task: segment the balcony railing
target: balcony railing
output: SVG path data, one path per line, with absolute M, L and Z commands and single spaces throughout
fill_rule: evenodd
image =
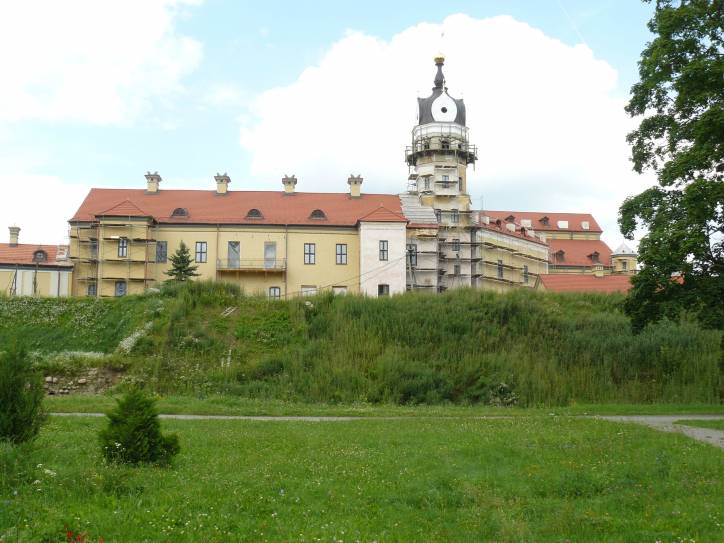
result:
M 286 270 L 286 259 L 219 259 L 217 262 L 217 269 L 220 271 L 258 271 L 277 272 Z

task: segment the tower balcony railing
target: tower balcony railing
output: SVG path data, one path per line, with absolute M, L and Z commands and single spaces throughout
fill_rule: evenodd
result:
M 438 137 L 457 139 L 467 142 L 469 130 L 467 127 L 452 123 L 429 123 L 415 126 L 412 131 L 412 139 L 415 141 L 423 138 Z
M 405 148 L 405 158 L 407 163 L 411 166 L 415 165 L 417 158 L 422 156 L 441 153 L 453 157 L 459 157 L 465 160 L 466 164 L 473 164 L 477 159 L 477 147 L 464 141 L 435 137 L 423 138 L 414 140 L 412 145 Z

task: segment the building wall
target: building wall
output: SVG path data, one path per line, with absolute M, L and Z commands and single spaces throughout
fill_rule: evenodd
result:
M 13 277 L 16 277 L 15 293 L 19 296 L 64 297 L 70 294 L 72 279 L 72 270 L 45 269 L 41 268 L 36 270 L 30 267 L 16 269 L 11 266 L 1 266 L 0 271 L 0 292 L 10 296 Z
M 321 290 L 343 287 L 350 293 L 359 292 L 359 230 L 355 227 L 290 227 L 263 225 L 221 225 L 165 224 L 151 227 L 145 219 L 102 219 L 97 229 L 83 228 L 87 225 L 71 225 L 71 256 L 76 264 L 77 273 L 73 285 L 74 295 L 86 295 L 88 290 L 89 277 L 97 278 L 99 296 L 115 296 L 116 281 L 126 281 L 128 294 L 137 294 L 170 278 L 164 272 L 171 268 L 170 257 L 184 241 L 194 260 L 197 242 L 206 242 L 206 262 L 197 262 L 199 278 L 225 281 L 237 284 L 246 292 L 252 294 L 269 294 L 269 287 L 279 287 L 281 296 L 299 295 L 303 288 L 314 287 Z M 240 249 L 238 268 L 228 264 L 228 246 L 230 241 L 238 241 Z M 271 270 L 265 266 L 265 243 L 276 243 L 276 263 Z M 315 264 L 304 264 L 304 243 L 315 244 Z M 347 244 L 347 264 L 336 264 L 336 244 Z M 167 242 L 167 261 L 156 263 L 156 246 L 159 241 Z M 118 256 L 119 237 L 129 238 L 127 257 Z M 91 238 L 98 238 L 98 263 L 92 262 L 90 246 Z
M 360 290 L 363 294 L 374 297 L 378 296 L 378 285 L 383 284 L 389 285 L 389 295 L 403 293 L 406 289 L 406 223 L 384 223 L 362 222 L 360 226 Z M 380 261 L 379 249 L 381 240 L 388 240 L 388 261 Z

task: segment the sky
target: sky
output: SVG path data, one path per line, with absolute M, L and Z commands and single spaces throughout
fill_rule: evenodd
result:
M 654 7 L 636 0 L 532 0 L 309 2 L 208 0 L 64 0 L 0 0 L 0 229 L 18 224 L 23 243 L 67 243 L 67 222 L 91 187 L 145 187 L 145 172 L 159 171 L 163 188 L 214 189 L 214 174 L 228 172 L 232 190 L 282 190 L 281 177 L 296 174 L 299 192 L 347 192 L 347 178 L 351 173 L 364 176 L 363 193 L 398 193 L 405 190 L 408 171 L 403 155 L 416 119 L 416 97 L 429 95 L 435 73 L 432 57 L 441 52 L 446 56 L 445 75 L 450 94 L 466 101 L 471 142 L 477 145 L 479 160 L 468 176 L 468 187 L 476 208 L 593 213 L 605 230 L 604 239 L 614 247 L 622 241 L 615 222 L 619 203 L 653 183 L 653 175 L 632 172 L 625 136 L 637 123 L 622 110 L 637 75 L 637 60 L 650 35 L 645 25 Z

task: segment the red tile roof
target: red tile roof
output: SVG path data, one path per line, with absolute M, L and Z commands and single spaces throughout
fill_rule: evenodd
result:
M 572 274 L 561 273 L 559 274 L 540 274 L 539 278 L 545 290 L 556 292 L 600 292 L 604 293 L 621 292 L 626 292 L 631 288 L 630 275 L 606 275 L 602 277 L 597 277 L 591 274 Z
M 96 214 L 101 216 L 132 217 L 146 217 L 151 216 L 142 210 L 128 199 L 124 200 L 111 208 Z
M 549 239 L 549 256 L 551 265 L 570 266 L 590 266 L 595 264 L 589 255 L 598 252 L 599 256 L 599 262 L 605 266 L 611 266 L 611 250 L 606 243 L 600 240 L 578 240 L 556 239 Z M 559 250 L 564 252 L 563 261 L 556 259 L 556 254 Z
M 531 221 L 531 229 L 538 231 L 560 231 L 593 232 L 599 233 L 603 231 L 592 215 L 585 213 L 564 213 L 542 212 L 518 211 L 491 211 L 488 210 L 480 212 L 489 216 L 494 219 L 498 219 L 505 221 L 508 217 L 513 216 L 516 223 L 520 223 L 520 219 L 526 219 Z M 558 228 L 558 221 L 568 221 L 568 228 Z M 540 222 L 543 217 L 548 217 L 548 224 L 547 226 Z M 586 220 L 589 224 L 589 229 L 584 229 L 582 225 Z
M 482 215 L 478 221 L 478 226 L 487 230 L 493 231 L 503 235 L 507 235 L 542 245 L 547 245 L 547 242 L 533 235 L 526 234 L 526 229 L 516 224 L 516 229 L 512 231 L 505 226 L 505 221 L 501 220 L 500 224 L 497 224 L 495 219 L 491 217 L 491 221 L 488 225 L 482 222 Z M 486 212 L 480 212 L 481 214 Z
M 68 261 L 57 262 L 58 250 L 58 246 L 54 245 L 19 244 L 14 246 L 4 243 L 0 243 L 0 265 L 32 265 L 47 266 L 70 265 Z M 34 263 L 33 258 L 35 252 L 40 250 L 44 251 L 47 255 L 47 261 Z
M 217 195 L 215 191 L 201 190 L 162 190 L 152 195 L 141 189 L 113 189 L 93 188 L 70 221 L 93 221 L 98 216 L 116 209 L 124 210 L 123 216 L 150 216 L 162 223 L 251 224 L 270 224 L 355 226 L 360 219 L 382 207 L 394 214 L 402 214 L 398 195 L 380 194 L 364 194 L 358 198 L 352 198 L 346 193 L 308 193 L 298 192 L 290 195 L 280 191 L 230 191 L 224 195 Z M 171 216 L 175 208 L 184 208 L 188 210 L 188 217 Z M 246 218 L 249 209 L 257 209 L 262 213 L 262 218 Z M 317 209 L 324 211 L 326 219 L 310 218 L 310 214 Z
M 407 219 L 402 215 L 394 212 L 381 205 L 381 206 L 364 216 L 359 218 L 359 221 L 372 222 L 400 222 L 407 223 Z

